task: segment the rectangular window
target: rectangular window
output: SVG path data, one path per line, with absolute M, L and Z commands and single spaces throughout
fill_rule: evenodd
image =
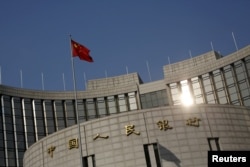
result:
M 242 100 L 244 106 L 250 106 L 249 98 L 250 98 L 249 84 L 246 71 L 244 65 L 242 61 L 239 61 L 234 63 L 234 67 L 236 75 L 237 82 L 239 89 L 241 97 L 241 101 Z
M 93 155 L 89 155 L 89 156 L 82 157 L 83 167 L 96 167 L 95 157 L 94 153 Z
M 146 161 L 146 163 L 147 167 L 151 167 L 153 163 L 153 166 L 161 167 L 161 160 L 159 151 L 158 147 L 158 143 L 152 143 L 150 144 L 145 144 L 143 145 L 144 149 L 144 153 Z M 153 157 L 154 154 L 154 158 Z M 151 159 L 152 157 L 153 159 Z
M 141 95 L 141 99 L 142 107 L 143 109 L 148 108 L 152 108 L 153 106 L 150 93 L 146 93 L 146 94 Z
M 35 141 L 35 129 L 34 118 L 35 120 L 33 112 L 32 103 L 31 99 L 24 99 L 24 108 L 25 112 L 26 124 L 27 134 L 28 140 L 28 144 L 29 146 L 33 144 Z
M 237 90 L 235 81 L 232 69 L 233 68 L 229 65 L 223 68 L 225 78 L 225 82 L 229 97 L 230 103 L 235 105 L 239 105 L 240 104 L 239 99 L 238 92 Z
M 193 104 L 193 99 L 190 88 L 189 87 L 188 80 L 184 80 L 180 82 L 181 88 L 181 100 L 182 104 L 186 105 L 190 105 Z
M 151 163 L 149 151 L 148 146 L 149 145 L 145 144 L 143 145 L 144 149 L 144 153 L 147 167 L 151 167 Z
M 79 118 L 80 122 L 85 122 L 87 120 L 86 115 L 86 111 L 85 102 L 87 101 L 83 100 L 78 100 L 78 106 Z
M 72 100 L 66 100 L 65 102 L 66 106 L 67 122 L 67 127 L 71 126 L 76 124 L 76 117 L 75 104 L 74 106 L 75 102 Z
M 217 137 L 213 137 L 215 138 L 207 138 L 210 150 L 211 151 L 220 151 L 220 149 L 219 138 Z
M 171 95 L 173 103 L 173 105 L 180 105 L 181 104 L 181 100 L 180 102 L 181 97 L 178 87 L 177 83 L 173 83 L 169 85 Z
M 24 118 L 22 110 L 22 107 L 21 98 L 17 97 L 13 97 L 14 106 L 13 104 L 14 112 L 15 121 L 16 133 L 16 140 L 17 146 L 16 150 L 18 154 L 18 157 L 19 165 L 22 166 L 23 160 L 23 155 L 26 149 L 25 141 L 25 137 L 24 122 Z
M 119 111 L 122 112 L 128 111 L 127 106 L 126 98 L 125 94 L 122 94 L 118 95 L 118 101 L 119 107 Z
M 199 78 L 197 77 L 193 77 L 195 78 L 191 78 L 191 82 L 193 90 L 194 98 L 194 102 L 197 104 L 203 104 L 204 102 L 203 95 L 200 83 L 199 82 Z
M 40 139 L 46 136 L 45 122 L 44 117 L 45 119 L 44 114 L 43 107 L 42 103 L 43 104 L 41 100 L 35 100 L 34 102 L 35 106 L 36 118 L 37 123 L 38 139 Z
M 56 114 L 57 118 L 58 130 L 64 129 L 66 126 L 66 121 L 65 112 L 64 107 L 65 109 L 64 105 L 64 101 L 58 100 L 56 101 L 55 102 L 55 106 Z
M 91 119 L 97 118 L 96 117 L 97 114 L 96 113 L 95 100 L 94 99 L 88 99 L 86 100 L 87 112 L 88 116 L 88 120 Z
M 225 88 L 223 84 L 224 81 L 223 80 L 220 70 L 215 70 L 214 72 L 213 70 L 213 74 L 215 89 L 216 94 L 217 92 L 218 100 L 219 104 L 226 104 L 228 103 L 225 90 L 224 88 Z
M 108 96 L 107 98 L 108 104 L 109 114 L 112 114 L 117 113 L 116 97 L 114 96 Z
M 212 83 L 211 79 L 209 75 L 210 74 L 205 74 L 203 75 L 202 76 L 202 80 L 204 88 L 205 94 L 206 99 L 208 104 L 215 104 L 215 97 Z
M 137 110 L 136 94 L 135 92 L 130 92 L 132 93 L 128 93 L 129 108 L 131 110 Z
M 98 113 L 99 117 L 102 117 L 107 116 L 107 110 L 106 106 L 105 99 L 104 97 L 100 97 L 98 98 L 97 99 L 97 103 Z
M 47 123 L 48 134 L 53 134 L 51 133 L 55 132 L 55 127 L 56 129 L 55 122 L 55 116 L 54 112 L 53 105 L 52 101 L 48 100 L 45 100 L 45 108 Z
M 153 92 L 142 94 L 140 96 L 141 104 L 143 109 L 157 107 L 161 106 L 165 106 L 168 105 L 168 102 L 166 90 L 164 89 L 165 90 L 161 90 Z

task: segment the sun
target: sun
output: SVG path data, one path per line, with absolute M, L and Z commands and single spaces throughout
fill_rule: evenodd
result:
M 188 106 L 194 105 L 193 104 L 194 102 L 188 87 L 182 87 L 181 101 L 183 105 Z

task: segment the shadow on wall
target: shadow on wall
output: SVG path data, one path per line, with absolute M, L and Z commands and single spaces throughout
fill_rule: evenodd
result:
M 181 163 L 180 159 L 177 158 L 174 153 L 169 150 L 163 146 L 159 144 L 159 151 L 162 159 L 166 160 L 167 161 L 173 162 L 177 167 L 181 167 L 180 164 Z

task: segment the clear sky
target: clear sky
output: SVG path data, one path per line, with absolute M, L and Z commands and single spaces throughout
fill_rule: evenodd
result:
M 42 72 L 45 90 L 54 90 L 59 91 L 64 89 L 62 76 L 64 72 L 66 90 L 73 90 L 69 37 L 70 33 L 73 39 L 89 48 L 95 63 L 90 63 L 74 58 L 77 86 L 77 90 L 84 90 L 84 72 L 87 80 L 105 78 L 105 73 L 109 77 L 126 74 L 126 66 L 129 73 L 137 71 L 145 83 L 150 81 L 146 64 L 148 60 L 152 81 L 163 79 L 163 66 L 168 64 L 168 56 L 172 63 L 190 58 L 190 53 L 194 57 L 212 50 L 211 41 L 214 49 L 224 55 L 231 53 L 236 50 L 232 36 L 233 31 L 239 49 L 250 44 L 250 0 L 244 0 L 122 0 L 44 0 L 40 1 L 30 0 L 0 0 L 0 51 L 1 83 L 8 86 L 21 87 L 21 70 L 22 74 L 23 88 L 42 90 Z

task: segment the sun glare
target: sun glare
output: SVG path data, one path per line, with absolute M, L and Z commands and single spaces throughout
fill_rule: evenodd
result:
M 182 88 L 181 101 L 183 105 L 187 106 L 191 106 L 193 103 L 193 99 L 189 90 L 188 86 L 183 86 Z

